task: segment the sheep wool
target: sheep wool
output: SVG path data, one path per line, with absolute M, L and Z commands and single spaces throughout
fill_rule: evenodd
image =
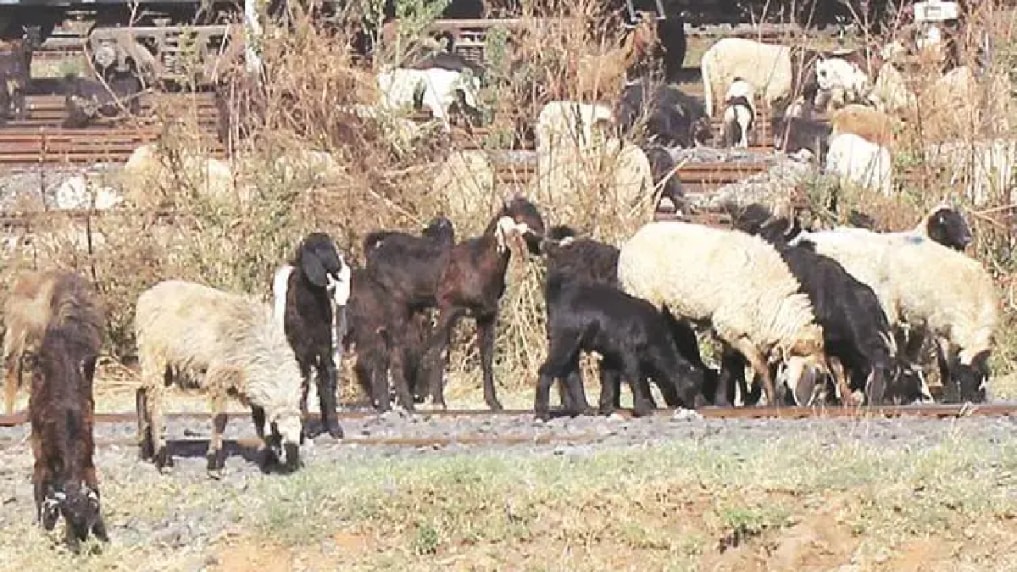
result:
M 790 349 L 800 341 L 812 341 L 822 346 L 822 330 L 814 321 L 814 312 L 806 294 L 798 292 L 800 286 L 776 250 L 757 236 L 684 222 L 663 221 L 645 224 L 621 248 L 618 265 L 619 284 L 626 293 L 646 299 L 659 308 L 666 305 L 672 312 L 695 321 L 710 321 L 720 337 L 729 341 L 747 337 L 764 355 L 774 348 Z
M 764 101 L 771 104 L 782 96 L 791 92 L 793 79 L 790 47 L 782 45 L 767 44 L 744 38 L 723 38 L 712 45 L 703 55 L 701 61 L 701 74 L 703 78 L 704 96 L 707 117 L 712 117 L 716 104 L 713 97 L 722 95 L 734 80 L 739 77 L 759 90 Z
M 299 443 L 302 424 L 299 403 L 301 379 L 294 355 L 282 329 L 275 322 L 271 306 L 252 297 L 229 293 L 199 284 L 177 280 L 169 280 L 157 284 L 140 295 L 136 305 L 135 328 L 142 371 L 142 383 L 151 398 L 158 400 L 164 391 L 163 372 L 169 367 L 176 373 L 176 383 L 184 388 L 200 388 L 214 398 L 234 390 L 242 403 L 264 407 L 268 423 L 276 423 L 284 440 Z

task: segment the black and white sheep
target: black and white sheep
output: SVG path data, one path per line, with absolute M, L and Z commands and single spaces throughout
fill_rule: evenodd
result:
M 293 257 L 276 271 L 273 282 L 274 315 L 292 347 L 303 378 L 301 393 L 301 413 L 307 418 L 307 398 L 313 369 L 316 379 L 322 425 L 332 437 L 338 439 L 344 436 L 336 414 L 337 368 L 341 366 L 341 345 L 337 331 L 344 330 L 345 308 L 350 296 L 350 269 L 328 234 L 316 232 L 309 234 L 300 242 Z
M 744 356 L 762 381 L 768 403 L 776 403 L 776 390 L 767 364 L 768 358 L 797 358 L 802 377 L 824 370 L 823 328 L 816 323 L 814 310 L 807 296 L 799 292 L 800 286 L 775 249 L 759 237 L 735 231 L 682 222 L 650 222 L 640 228 L 621 248 L 618 266 L 619 283 L 625 292 L 648 300 L 658 308 L 667 307 L 675 316 L 703 324 L 709 324 L 721 340 Z M 790 387 L 797 387 L 800 380 L 793 375 L 788 379 Z M 681 245 L 665 249 L 660 245 Z
M 875 291 L 892 328 L 901 328 L 905 323 L 911 332 L 924 332 L 938 339 L 938 358 L 944 386 L 961 399 L 976 401 L 984 400 L 993 335 L 999 321 L 999 296 L 989 274 L 979 262 L 954 249 L 914 233 L 877 233 L 862 229 L 837 229 L 830 231 L 802 233 L 791 242 L 811 242 L 817 251 L 836 260 L 851 274 Z M 921 334 L 914 337 L 904 355 L 917 359 L 913 353 L 921 344 Z
M 178 280 L 166 280 L 142 292 L 137 301 L 134 322 L 141 371 L 137 392 L 138 435 L 141 459 L 151 459 L 159 469 L 174 465 L 164 439 L 162 408 L 166 393 L 173 384 L 183 389 L 201 391 L 209 396 L 213 414 L 213 430 L 208 449 L 208 470 L 213 475 L 222 470 L 225 461 L 222 440 L 226 419 L 226 400 L 229 395 L 250 406 L 257 434 L 265 443 L 263 469 L 279 460 L 290 470 L 299 464 L 299 447 L 302 440 L 302 417 L 299 405 L 302 380 L 293 352 L 284 332 L 275 319 L 272 306 L 254 297 L 231 293 L 200 284 Z M 271 436 L 265 437 L 265 421 L 271 426 Z
M 569 280 L 565 275 L 556 273 L 549 276 L 545 291 L 548 307 L 548 351 L 546 360 L 540 367 L 535 402 L 535 415 L 543 420 L 548 417 L 549 390 L 555 379 L 567 380 L 567 384 L 582 384 L 579 361 L 581 351 L 595 351 L 603 357 L 600 363 L 601 377 L 600 412 L 606 414 L 613 412 L 616 400 L 615 380 L 624 376 L 633 391 L 633 413 L 638 416 L 647 414 L 652 406 L 642 382 L 647 376 L 655 380 L 670 408 L 679 405 L 692 409 L 701 403 L 702 372 L 697 371 L 681 357 L 671 340 L 668 326 L 660 312 L 650 303 L 603 284 Z
M 751 84 L 737 76 L 729 87 L 724 100 L 725 107 L 722 118 L 722 146 L 727 147 L 734 147 L 747 148 L 749 144 L 749 135 L 753 126 L 755 117 L 754 90 Z

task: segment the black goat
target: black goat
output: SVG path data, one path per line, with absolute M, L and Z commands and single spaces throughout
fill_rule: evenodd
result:
M 417 306 L 406 323 L 402 322 L 400 311 L 391 304 L 384 286 L 367 270 L 354 271 L 353 292 L 349 309 L 349 343 L 356 344 L 358 359 L 355 368 L 360 383 L 366 394 L 371 396 L 374 406 L 384 411 L 390 407 L 386 370 L 391 370 L 397 397 L 403 407 L 412 410 L 416 395 L 422 392 L 426 383 L 419 367 L 422 348 L 431 331 L 430 318 L 427 304 Z M 427 256 L 436 261 L 446 258 L 455 241 L 454 228 L 449 218 L 439 216 L 429 222 L 419 237 L 399 231 L 374 231 L 364 238 L 364 252 L 368 260 L 377 260 L 377 250 L 382 248 L 381 257 L 391 257 L 418 254 Z M 392 351 L 398 352 L 399 361 L 389 359 Z M 391 360 L 398 368 L 388 365 Z
M 307 399 L 311 369 L 315 369 L 322 425 L 334 439 L 342 438 L 343 432 L 337 420 L 336 403 L 337 375 L 339 340 L 333 340 L 333 302 L 340 310 L 336 320 L 341 325 L 344 320 L 345 306 L 350 296 L 350 269 L 338 252 L 330 236 L 324 233 L 316 232 L 308 235 L 301 241 L 293 257 L 276 274 L 273 284 L 276 319 L 281 321 L 288 340 L 293 349 L 303 377 L 301 401 L 301 410 L 304 416 L 306 435 Z M 252 411 L 257 426 L 259 415 L 263 418 L 265 412 L 257 407 Z
M 609 415 L 617 405 L 616 384 L 623 376 L 628 382 L 633 394 L 633 413 L 637 416 L 646 415 L 652 407 L 644 380 L 648 377 L 656 382 L 669 406 L 698 407 L 701 403 L 702 372 L 698 371 L 681 356 L 670 339 L 669 328 L 664 318 L 652 304 L 607 285 L 570 280 L 563 274 L 551 274 L 544 291 L 548 304 L 548 357 L 539 369 L 539 378 L 535 401 L 535 413 L 538 418 L 547 419 L 550 386 L 555 379 L 565 379 L 567 384 L 582 383 L 579 363 L 580 351 L 595 351 L 603 357 L 600 364 L 601 376 L 600 413 Z
M 787 238 L 796 234 L 796 225 L 785 218 L 765 218 L 769 213 L 765 207 L 755 204 L 746 208 L 742 216 L 734 219 L 734 226 L 751 234 L 757 234 L 776 248 L 791 272 L 800 283 L 800 291 L 808 296 L 813 306 L 817 321 L 823 328 L 826 352 L 843 401 L 848 399 L 853 388 L 863 389 L 869 403 L 882 403 L 887 384 L 900 378 L 901 372 L 895 361 L 892 335 L 887 318 L 874 291 L 869 287 L 852 276 L 837 262 L 816 252 L 811 244 L 787 245 Z M 812 398 L 812 387 L 793 388 L 797 402 L 803 405 Z M 845 376 L 844 368 L 851 372 L 851 384 Z
M 559 225 L 551 228 L 542 244 L 542 251 L 546 258 L 547 272 L 545 288 L 552 278 L 573 281 L 598 284 L 618 288 L 617 269 L 619 248 L 592 239 L 576 237 L 575 231 L 567 226 Z M 664 314 L 672 337 L 681 356 L 702 372 L 704 379 L 704 388 L 711 392 L 717 383 L 717 374 L 703 362 L 694 330 L 687 322 L 676 318 L 665 309 Z M 588 407 L 582 384 L 566 382 L 564 387 L 560 388 L 565 409 L 575 410 Z M 614 376 L 613 383 L 616 407 L 620 391 L 620 378 Z M 644 379 L 639 381 L 643 384 L 645 394 L 650 397 L 649 388 Z M 550 316 L 546 324 L 550 335 Z M 546 301 L 548 309 L 550 302 Z
M 97 80 L 79 77 L 73 74 L 67 74 L 64 79 L 64 87 L 66 116 L 62 126 L 70 128 L 81 128 L 86 126 L 99 116 L 110 118 L 118 116 L 125 110 L 134 115 L 140 115 L 141 109 L 140 94 L 142 90 L 141 80 L 133 75 L 119 75 L 111 79 L 107 86 Z
M 460 318 L 468 314 L 475 318 L 477 330 L 477 343 L 481 359 L 485 401 L 491 409 L 499 411 L 502 407 L 496 396 L 493 373 L 493 358 L 496 324 L 500 300 L 505 288 L 505 275 L 511 254 L 508 241 L 512 239 L 522 239 L 531 255 L 539 254 L 541 240 L 545 232 L 544 222 L 535 205 L 522 196 L 518 195 L 505 201 L 501 209 L 491 220 L 481 236 L 464 240 L 453 247 L 432 291 L 431 298 L 439 311 L 438 324 L 426 344 L 421 364 L 430 379 L 432 402 L 441 407 L 446 407 L 443 394 L 443 378 L 447 364 L 451 330 Z M 431 367 L 440 355 L 441 367 Z
M 619 129 L 623 133 L 629 133 L 644 113 L 646 114 L 645 133 L 650 140 L 666 147 L 676 147 L 691 148 L 697 144 L 707 143 L 712 137 L 712 128 L 709 119 L 706 115 L 704 103 L 699 99 L 686 94 L 676 87 L 669 85 L 658 85 L 652 88 L 644 81 L 636 81 L 625 86 L 614 110 Z

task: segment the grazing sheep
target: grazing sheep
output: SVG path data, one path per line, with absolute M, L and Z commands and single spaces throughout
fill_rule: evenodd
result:
M 5 331 L 3 346 L 5 402 L 5 413 L 11 415 L 18 390 L 22 387 L 25 362 L 24 356 L 35 352 L 47 325 L 52 319 L 54 292 L 59 283 L 66 280 L 66 273 L 56 270 L 40 271 L 27 271 L 19 273 L 13 282 L 3 310 Z
M 185 390 L 196 390 L 208 394 L 213 415 L 213 430 L 207 455 L 209 473 L 214 475 L 223 469 L 225 458 L 221 440 L 226 421 L 225 407 L 228 394 L 251 407 L 256 431 L 265 444 L 262 468 L 280 460 L 291 470 L 299 465 L 299 448 L 302 438 L 300 399 L 302 379 L 291 347 L 282 328 L 278 325 L 271 306 L 249 296 L 231 293 L 195 283 L 168 279 L 142 292 L 137 301 L 134 324 L 141 375 L 137 392 L 138 435 L 141 459 L 152 459 L 157 468 L 174 466 L 163 435 L 162 408 L 166 390 L 172 383 Z M 265 437 L 265 421 L 270 425 L 272 435 Z
M 311 369 L 315 370 L 321 417 L 323 426 L 333 438 L 340 439 L 343 433 L 336 416 L 337 369 L 342 362 L 333 355 L 343 347 L 338 339 L 334 339 L 333 320 L 341 324 L 344 320 L 345 308 L 350 296 L 350 269 L 338 252 L 330 236 L 324 233 L 316 232 L 308 235 L 301 241 L 292 258 L 276 272 L 273 284 L 274 314 L 278 325 L 283 329 L 293 350 L 303 378 L 300 402 L 302 416 L 307 417 L 307 395 L 310 385 Z M 264 411 L 255 405 L 252 410 L 256 416 L 264 417 Z
M 821 369 L 824 361 L 823 330 L 816 322 L 812 305 L 775 249 L 760 238 L 743 233 L 689 223 L 668 221 L 648 223 L 639 229 L 621 248 L 618 265 L 619 282 L 625 292 L 646 299 L 659 308 L 665 307 L 677 317 L 700 323 L 709 323 L 720 339 L 742 354 L 762 380 L 768 403 L 776 403 L 775 387 L 767 365 L 768 357 L 784 358 L 801 357 L 801 364 Z M 798 387 L 800 379 L 790 376 L 789 387 Z M 669 244 L 681 246 L 663 250 L 660 246 Z
M 843 133 L 852 133 L 874 144 L 887 148 L 892 148 L 895 141 L 894 127 L 898 123 L 894 118 L 885 113 L 867 105 L 855 104 L 850 104 L 833 112 L 830 117 L 830 137 Z
M 617 274 L 618 248 L 589 238 L 577 238 L 574 230 L 564 225 L 551 227 L 541 245 L 541 250 L 546 259 L 548 281 L 553 275 L 571 281 L 599 284 L 618 289 Z M 703 362 L 694 330 L 687 322 L 675 319 L 669 312 L 664 312 L 670 332 L 683 359 L 688 360 L 704 377 L 704 388 L 713 388 L 717 381 L 716 373 Z M 572 410 L 585 409 L 587 405 L 582 384 L 567 382 L 566 387 L 574 391 L 573 395 L 563 392 L 564 400 L 565 407 Z M 619 395 L 620 378 L 614 377 L 614 387 L 616 406 Z M 644 386 L 643 393 L 649 397 L 649 387 L 644 380 L 639 380 Z
M 827 123 L 809 118 L 786 115 L 771 117 L 771 129 L 773 136 L 774 149 L 790 154 L 802 155 L 806 153 L 820 164 L 828 157 L 831 133 L 831 127 Z
M 449 106 L 458 101 L 462 105 L 474 110 L 478 108 L 477 95 L 481 88 L 480 79 L 466 72 L 454 71 L 437 67 L 425 69 L 394 68 L 380 72 L 377 77 L 378 88 L 382 95 L 381 102 L 382 109 L 395 110 L 407 107 L 416 107 L 417 92 L 423 93 L 420 105 L 430 110 L 434 118 L 439 121 L 445 132 L 451 132 Z
M 63 123 L 64 128 L 83 128 L 100 116 L 108 118 L 115 117 L 126 111 L 135 116 L 141 115 L 140 93 L 144 87 L 135 75 L 119 76 L 105 84 L 97 80 L 77 76 L 71 72 L 64 76 L 64 87 L 66 116 Z
M 644 79 L 626 84 L 615 106 L 614 115 L 617 119 L 618 130 L 623 135 L 631 133 L 641 117 L 645 115 L 644 132 L 649 142 L 668 147 L 690 148 L 708 143 L 712 137 L 712 128 L 702 100 L 683 92 L 676 86 L 667 84 L 651 85 Z
M 703 54 L 700 65 L 703 80 L 706 115 L 713 118 L 715 105 L 714 94 L 720 95 L 736 78 L 741 78 L 759 90 L 766 105 L 771 106 L 777 101 L 800 91 L 805 86 L 818 81 L 816 73 L 820 66 L 813 63 L 820 55 L 814 51 L 779 45 L 762 43 L 750 39 L 732 37 L 719 39 Z M 837 85 L 832 77 L 825 87 L 832 90 Z M 847 55 L 841 55 L 837 60 L 845 59 Z
M 787 219 L 772 217 L 765 207 L 755 204 L 745 208 L 763 210 L 768 219 L 760 225 L 744 225 L 740 219 L 736 219 L 735 227 L 752 234 L 757 234 L 775 247 L 800 285 L 800 292 L 807 294 L 814 310 L 817 322 L 823 329 L 824 341 L 829 367 L 835 378 L 842 402 L 849 402 L 853 389 L 863 389 L 869 405 L 883 402 L 885 386 L 900 376 L 895 367 L 894 355 L 896 351 L 889 323 L 877 297 L 872 289 L 852 276 L 835 260 L 817 253 L 810 243 L 790 246 L 785 238 L 795 230 Z M 808 402 L 812 395 L 812 387 L 795 388 L 799 404 Z M 849 384 L 844 372 L 845 367 L 850 374 L 853 384 Z
M 46 530 L 52 530 L 61 515 L 65 521 L 65 540 L 75 552 L 90 533 L 105 543 L 109 540 L 100 507 L 100 493 L 93 459 L 94 449 L 93 433 L 94 417 L 93 377 L 102 341 L 104 315 L 96 294 L 84 278 L 72 273 L 61 273 L 55 277 L 44 302 L 50 314 L 40 341 L 35 350 L 29 413 L 34 461 L 33 482 L 37 519 Z
M 502 407 L 495 394 L 493 367 L 494 342 L 499 300 L 505 288 L 505 275 L 511 254 L 508 239 L 523 239 L 530 254 L 539 254 L 539 245 L 545 229 L 543 220 L 535 206 L 524 197 L 518 195 L 505 201 L 503 207 L 490 221 L 482 236 L 461 241 L 453 247 L 429 297 L 439 312 L 436 329 L 429 338 L 421 360 L 424 370 L 429 373 L 432 402 L 444 408 L 443 375 L 447 367 L 448 354 L 444 351 L 448 346 L 452 328 L 463 315 L 470 314 L 475 318 L 483 379 L 485 401 L 491 409 L 499 411 Z M 436 358 L 443 353 L 441 368 L 432 368 Z
M 580 351 L 595 351 L 601 355 L 601 379 L 600 412 L 609 415 L 614 409 L 616 393 L 612 378 L 623 377 L 629 382 L 633 395 L 633 413 L 638 416 L 648 414 L 651 404 L 641 382 L 649 376 L 658 384 L 669 407 L 682 406 L 692 409 L 701 404 L 702 375 L 680 356 L 670 338 L 668 326 L 660 312 L 650 303 L 603 284 L 570 281 L 562 274 L 549 275 L 544 293 L 548 304 L 548 357 L 541 366 L 535 401 L 535 413 L 539 419 L 548 419 L 549 388 L 556 377 L 570 384 L 582 384 L 579 362 Z
M 905 323 L 913 331 L 926 332 L 940 340 L 939 349 L 940 370 L 945 387 L 956 389 L 961 399 L 983 401 L 993 334 L 999 320 L 999 299 L 991 278 L 979 262 L 933 240 L 912 234 L 889 235 L 860 229 L 839 229 L 828 231 L 799 234 L 792 243 L 805 241 L 813 243 L 817 252 L 834 259 L 856 278 L 871 287 L 878 297 L 891 327 L 898 328 Z M 918 335 L 912 348 L 920 348 L 921 340 Z M 904 354 L 914 358 L 910 350 Z
M 884 147 L 872 143 L 858 135 L 851 133 L 842 133 L 830 139 L 828 152 L 825 163 L 825 172 L 837 175 L 841 185 L 852 184 L 886 195 L 891 197 L 893 188 L 893 166 L 890 152 Z

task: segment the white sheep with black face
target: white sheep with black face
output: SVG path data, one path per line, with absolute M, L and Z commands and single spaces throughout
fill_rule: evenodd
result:
M 299 447 L 302 437 L 302 422 L 300 408 L 301 375 L 292 350 L 281 327 L 275 322 L 272 306 L 250 296 L 227 292 L 196 283 L 178 280 L 166 280 L 144 291 L 138 298 L 134 323 L 141 373 L 138 390 L 139 441 L 143 458 L 153 458 L 159 468 L 172 465 L 162 433 L 162 403 L 167 390 L 166 373 L 172 373 L 172 382 L 182 389 L 199 391 L 210 396 L 214 418 L 221 416 L 223 421 L 214 423 L 209 449 L 209 472 L 223 469 L 222 440 L 227 395 L 233 395 L 255 413 L 256 430 L 267 446 L 266 464 L 278 459 L 291 469 L 299 465 Z M 265 437 L 264 422 L 269 422 L 271 434 Z M 256 408 L 264 412 L 259 420 Z

